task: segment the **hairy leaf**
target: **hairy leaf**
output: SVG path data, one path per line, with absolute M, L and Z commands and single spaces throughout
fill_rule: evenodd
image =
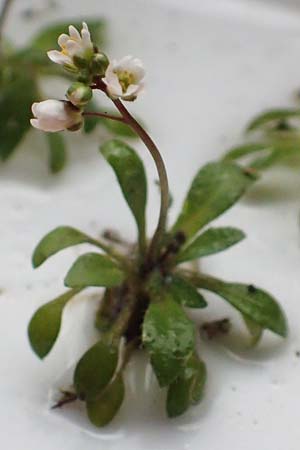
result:
M 107 387 L 114 375 L 118 362 L 118 343 L 114 343 L 110 340 L 103 338 L 89 349 L 83 356 L 77 364 L 74 375 L 74 383 L 78 396 L 82 399 L 90 401 L 96 400 L 98 396 L 102 393 L 103 389 Z
M 222 297 L 238 310 L 245 316 L 263 328 L 268 329 L 285 338 L 287 334 L 287 324 L 285 316 L 280 306 L 272 296 L 266 292 L 251 285 L 236 283 L 227 283 L 212 277 L 201 275 L 197 277 L 198 282 L 194 279 L 195 284 L 197 282 L 198 287 L 214 292 Z
M 103 391 L 96 399 L 88 401 L 86 404 L 88 416 L 92 424 L 98 427 L 102 427 L 106 425 L 111 422 L 119 410 L 123 402 L 125 394 L 125 388 L 122 376 L 120 373 Z
M 178 275 L 174 275 L 168 280 L 167 289 L 170 293 L 175 301 L 183 306 L 191 308 L 203 308 L 207 306 L 207 303 L 203 296 L 197 290 L 193 285 Z
M 47 234 L 39 243 L 35 249 L 33 255 L 32 259 L 33 267 L 37 267 L 44 263 L 49 257 L 66 248 L 84 243 L 92 243 L 96 242 L 91 238 L 83 233 L 74 228 L 67 226 L 61 226 L 56 228 Z
M 193 241 L 179 253 L 177 260 L 179 263 L 196 259 L 213 254 L 220 252 L 232 246 L 240 241 L 245 238 L 245 234 L 240 230 L 235 228 L 229 227 L 223 228 L 210 228 L 207 230 Z
M 253 182 L 255 177 L 246 171 L 234 164 L 229 162 L 217 162 L 210 163 L 201 168 L 194 179 L 190 189 L 184 202 L 182 211 L 173 228 L 174 232 L 181 230 L 186 234 L 187 238 L 191 238 L 205 225 L 217 217 L 230 207 L 243 195 L 246 190 Z
M 42 306 L 35 312 L 29 324 L 28 330 L 28 334 L 31 346 L 34 351 L 40 358 L 44 358 L 49 353 L 56 341 L 61 327 L 62 316 L 64 308 L 68 301 L 81 291 L 79 289 L 72 289 L 53 300 Z
M 137 224 L 140 235 L 144 235 L 145 231 L 145 211 L 147 199 L 147 182 L 144 167 L 142 162 L 134 150 L 124 143 L 118 140 L 111 140 L 102 146 L 101 152 L 114 170 L 122 190 L 124 196 L 134 216 Z
M 109 257 L 96 253 L 87 253 L 80 256 L 75 262 L 69 271 L 65 279 L 65 285 L 74 288 L 81 288 L 91 286 L 113 287 L 122 283 L 125 276 L 121 269 Z
M 173 300 L 170 294 L 162 293 L 161 298 L 157 299 L 151 303 L 146 313 L 143 325 L 142 339 L 144 344 L 150 355 L 152 365 L 160 385 L 161 386 L 167 386 L 175 380 L 187 360 L 191 355 L 194 349 L 195 341 L 195 325 L 188 319 L 181 306 Z
M 168 388 L 167 401 L 167 412 L 169 417 L 176 417 L 184 413 L 190 405 L 196 404 L 201 400 L 203 393 L 206 380 L 206 368 L 204 362 L 199 359 L 195 353 L 188 360 L 185 367 L 179 375 Z

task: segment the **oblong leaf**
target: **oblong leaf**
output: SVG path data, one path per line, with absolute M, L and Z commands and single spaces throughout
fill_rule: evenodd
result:
M 173 227 L 173 231 L 183 231 L 188 239 L 198 232 L 202 227 L 217 217 L 230 207 L 240 198 L 255 179 L 253 175 L 234 164 L 229 162 L 217 162 L 210 163 L 201 168 L 194 179 L 183 205 L 182 211 Z
M 275 109 L 266 111 L 256 116 L 248 125 L 246 131 L 252 131 L 263 127 L 273 122 L 276 122 L 292 118 L 300 118 L 300 109 Z
M 121 284 L 125 277 L 124 273 L 109 257 L 96 253 L 87 253 L 80 256 L 75 262 L 67 274 L 64 282 L 66 286 L 74 288 L 81 288 L 91 286 L 112 287 Z
M 109 384 L 113 377 L 118 363 L 118 343 L 112 342 L 103 338 L 88 350 L 79 361 L 74 372 L 74 384 L 79 398 L 89 400 L 95 400 L 102 392 L 105 387 Z
M 21 75 L 16 75 L 10 82 L 6 82 L 1 88 L 0 105 L 0 121 L 1 125 L 0 130 L 0 160 L 4 161 L 8 159 L 11 155 L 24 136 L 30 128 L 31 106 L 34 101 L 38 96 L 35 80 L 23 74 Z
M 57 173 L 61 171 L 64 167 L 66 163 L 66 151 L 64 139 L 62 134 L 56 133 L 46 133 L 47 140 L 49 148 L 49 166 L 52 173 Z
M 29 324 L 28 331 L 29 340 L 32 348 L 37 355 L 41 358 L 43 358 L 49 353 L 57 339 L 61 326 L 62 316 L 64 308 L 68 301 L 76 295 L 82 289 L 72 289 L 40 307 L 33 316 Z
M 244 157 L 254 153 L 258 153 L 267 150 L 272 150 L 272 145 L 269 143 L 248 143 L 230 149 L 224 156 L 223 160 L 236 160 Z
M 145 211 L 147 199 L 147 184 L 145 172 L 143 164 L 141 160 L 134 150 L 126 144 L 116 139 L 108 142 L 101 147 L 101 153 L 109 163 L 115 172 L 124 196 L 135 218 L 139 232 L 143 236 L 145 232 Z
M 197 290 L 193 285 L 181 277 L 177 275 L 172 275 L 168 281 L 166 287 L 172 296 L 175 301 L 183 306 L 191 308 L 203 308 L 207 306 L 207 303 L 203 296 Z
M 204 362 L 199 359 L 194 353 L 187 362 L 185 367 L 177 378 L 168 388 L 167 401 L 166 408 L 167 406 L 167 413 L 169 417 L 176 417 L 184 413 L 190 405 L 196 404 L 201 400 L 203 393 L 206 380 L 206 368 Z
M 218 228 L 210 228 L 207 230 L 193 241 L 178 254 L 177 261 L 179 263 L 196 259 L 213 254 L 220 252 L 232 246 L 240 241 L 245 238 L 244 232 L 236 228 L 228 227 L 222 227 Z
M 86 402 L 88 416 L 92 424 L 98 427 L 102 427 L 110 423 L 115 416 L 118 412 L 123 402 L 125 394 L 125 388 L 122 376 L 123 375 L 119 374 L 115 378 L 104 390 L 95 400 L 91 400 Z
M 45 262 L 49 257 L 66 248 L 84 243 L 93 243 L 93 239 L 88 236 L 80 231 L 72 227 L 66 226 L 61 226 L 56 228 L 47 234 L 39 243 L 35 249 L 33 254 L 32 261 L 33 267 L 36 268 Z
M 198 287 L 206 289 L 217 294 L 226 300 L 245 316 L 263 328 L 268 329 L 283 337 L 287 337 L 287 324 L 285 316 L 278 302 L 268 293 L 251 285 L 236 283 L 227 283 L 212 277 L 204 276 L 198 276 Z
M 263 333 L 263 328 L 255 322 L 251 320 L 248 316 L 243 315 L 244 322 L 251 336 L 251 345 L 254 346 L 258 344 L 262 337 Z
M 187 317 L 181 306 L 173 300 L 170 294 L 163 293 L 160 299 L 152 302 L 147 311 L 144 319 L 142 335 L 143 342 L 150 355 L 151 362 L 160 386 L 167 386 L 177 377 L 185 362 L 190 356 L 194 349 L 195 341 L 195 326 Z

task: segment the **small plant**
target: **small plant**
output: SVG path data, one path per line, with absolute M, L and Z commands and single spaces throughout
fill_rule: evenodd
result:
M 241 230 L 230 227 L 206 227 L 214 220 L 234 204 L 255 180 L 253 173 L 227 161 L 208 163 L 198 171 L 192 183 L 177 219 L 171 227 L 166 224 L 170 202 L 167 173 L 160 152 L 151 138 L 124 105 L 125 101 L 134 101 L 143 89 L 145 73 L 141 61 L 130 56 L 111 62 L 106 55 L 99 52 L 91 40 L 88 28 L 84 23 L 81 34 L 73 27 L 69 27 L 70 35 L 62 34 L 58 41 L 62 51 L 49 51 L 48 56 L 73 74 L 76 80 L 67 91 L 68 101 L 49 100 L 33 105 L 33 126 L 50 132 L 64 129 L 77 130 L 90 115 L 126 124 L 140 137 L 153 158 L 159 176 L 161 197 L 159 220 L 153 237 L 147 238 L 146 221 L 147 181 L 142 161 L 133 149 L 119 140 L 112 140 L 101 146 L 101 153 L 114 171 L 125 199 L 134 217 L 137 228 L 137 244 L 124 252 L 106 239 L 97 239 L 69 226 L 62 226 L 52 231 L 41 240 L 33 253 L 33 267 L 39 267 L 51 256 L 68 247 L 86 243 L 98 250 L 83 254 L 74 262 L 63 282 L 70 289 L 38 309 L 29 323 L 29 339 L 34 352 L 42 359 L 50 352 L 59 334 L 64 307 L 77 294 L 91 286 L 105 288 L 95 319 L 96 326 L 99 331 L 99 340 L 82 357 L 74 370 L 73 391 L 65 394 L 56 406 L 76 400 L 85 401 L 88 417 L 93 424 L 100 427 L 110 422 L 121 407 L 125 392 L 123 377 L 127 362 L 136 349 L 143 348 L 148 354 L 159 385 L 167 390 L 167 413 L 170 418 L 181 415 L 192 405 L 201 401 L 206 378 L 206 367 L 196 348 L 196 326 L 186 315 L 186 308 L 204 308 L 208 305 L 202 291 L 211 291 L 227 301 L 241 313 L 253 338 L 257 342 L 266 328 L 284 338 L 287 333 L 287 324 L 281 308 L 271 295 L 251 284 L 226 282 L 196 270 L 193 263 L 200 258 L 222 251 L 241 241 L 245 236 Z M 115 115 L 84 111 L 96 90 L 110 99 L 119 113 Z
M 245 143 L 232 148 L 226 152 L 223 159 L 226 161 L 236 161 L 246 166 L 255 171 L 260 172 L 268 169 L 275 165 L 286 165 L 299 167 L 300 161 L 300 108 L 287 108 L 285 109 L 271 109 L 261 113 L 251 120 L 246 129 L 247 140 Z

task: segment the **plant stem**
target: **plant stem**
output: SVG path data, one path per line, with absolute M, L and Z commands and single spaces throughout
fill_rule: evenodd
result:
M 93 112 L 83 112 L 82 115 L 85 116 L 93 116 L 108 119 L 121 122 L 123 123 L 125 122 L 123 118 L 124 117 L 115 116 L 107 113 Z
M 4 25 L 7 17 L 8 12 L 13 0 L 4 0 L 1 10 L 0 15 L 0 34 L 1 48 L 2 46 L 2 38 Z
M 148 134 L 132 115 L 128 111 L 120 100 L 118 98 L 117 100 L 113 100 L 114 104 L 121 114 L 124 120 L 140 138 L 148 149 L 155 162 L 159 177 L 161 194 L 161 202 L 160 213 L 157 227 L 149 247 L 148 256 L 148 261 L 151 263 L 157 256 L 165 233 L 168 209 L 169 207 L 169 190 L 167 174 L 163 159 L 156 145 Z

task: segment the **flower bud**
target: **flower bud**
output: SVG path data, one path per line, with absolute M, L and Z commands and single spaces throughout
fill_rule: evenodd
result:
M 91 63 L 91 70 L 93 74 L 101 76 L 104 76 L 109 63 L 108 57 L 103 53 L 96 53 L 93 57 Z
M 88 86 L 80 82 L 74 82 L 69 88 L 66 94 L 68 99 L 73 105 L 81 107 L 82 106 L 86 105 L 92 98 L 93 93 L 91 88 Z
M 82 114 L 81 110 L 77 108 L 70 102 L 50 99 L 32 105 L 32 110 L 34 118 L 30 120 L 32 126 L 38 129 L 48 132 L 56 132 L 66 130 L 74 131 L 79 129 L 83 122 Z

